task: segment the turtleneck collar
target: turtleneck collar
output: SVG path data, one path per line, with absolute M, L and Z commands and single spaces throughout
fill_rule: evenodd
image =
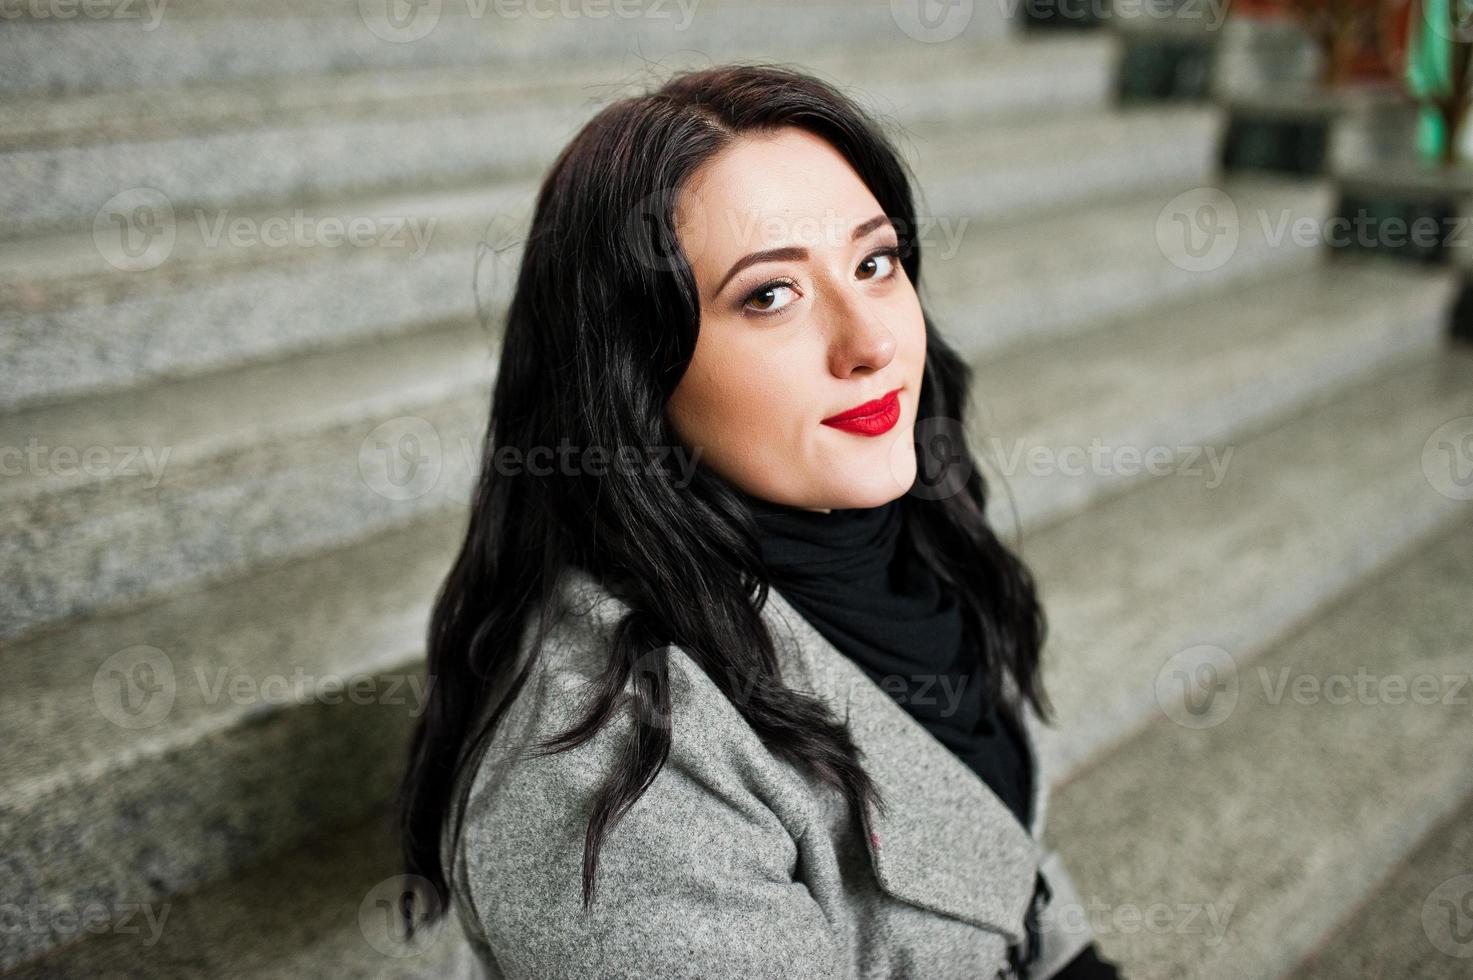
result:
M 959 602 L 917 555 L 906 534 L 901 498 L 873 508 L 838 509 L 822 512 L 781 505 L 748 496 L 749 508 L 758 526 L 761 555 L 774 586 L 834 647 L 856 664 L 936 738 L 977 773 L 1027 827 L 1032 775 L 1028 768 L 1022 734 L 1009 714 L 984 696 L 979 646 L 966 632 Z M 1028 911 L 1029 936 L 1036 935 L 1037 903 Z
M 901 499 L 873 507 L 818 512 L 754 499 L 751 510 L 759 528 L 759 544 L 773 584 L 829 641 L 925 723 L 971 735 L 974 726 L 990 724 L 980 713 L 980 677 L 974 649 L 964 638 L 960 606 L 939 579 L 916 558 L 905 534 Z
M 824 513 L 754 499 L 752 511 L 762 531 L 761 542 L 763 559 L 774 573 L 784 578 L 813 581 L 822 578 L 848 581 L 881 591 L 891 585 L 889 574 L 901 533 L 900 505 L 898 499 L 873 508 L 837 509 Z

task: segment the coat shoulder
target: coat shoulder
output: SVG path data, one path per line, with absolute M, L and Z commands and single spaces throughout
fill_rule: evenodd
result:
M 794 786 L 734 707 L 678 645 L 652 652 L 668 659 L 671 705 L 668 719 L 647 716 L 636 699 L 626 696 L 589 740 L 571 749 L 545 753 L 538 744 L 580 722 L 592 701 L 622 603 L 597 590 L 583 593 L 551 631 L 541 657 L 500 721 L 472 775 L 457 854 L 466 904 L 461 916 L 478 944 L 493 949 L 510 975 L 567 976 L 575 963 L 590 976 L 629 971 L 678 976 L 695 961 L 727 964 L 738 973 L 779 963 L 781 954 L 812 962 L 822 977 L 827 931 L 806 892 L 792 880 L 798 857 L 796 836 L 769 798 Z M 631 774 L 633 761 L 653 730 L 667 723 L 671 729 L 670 751 L 634 803 L 609 824 L 597 856 L 592 903 L 584 907 L 582 888 L 590 821 L 608 787 Z M 772 909 L 809 924 L 811 948 L 782 935 L 779 918 Z M 765 949 L 740 935 L 767 922 L 775 932 Z M 694 961 L 682 946 L 695 940 L 712 944 Z M 695 932 L 681 919 L 689 913 L 706 920 Z M 769 963 L 744 958 L 774 957 Z

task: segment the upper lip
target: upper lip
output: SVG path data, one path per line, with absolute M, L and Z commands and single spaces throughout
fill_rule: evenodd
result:
M 854 407 L 822 420 L 825 423 L 848 421 L 859 418 L 875 415 L 885 407 L 888 400 L 899 392 L 901 388 L 896 388 L 875 399 L 865 402 Z

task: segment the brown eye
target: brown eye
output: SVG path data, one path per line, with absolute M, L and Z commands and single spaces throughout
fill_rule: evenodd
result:
M 778 292 L 785 290 L 791 292 L 796 287 L 791 283 L 779 280 L 767 283 L 759 287 L 748 294 L 743 303 L 743 310 L 759 316 L 774 314 L 791 305 L 791 301 L 777 305 L 775 297 Z M 765 300 L 759 297 L 767 297 Z
M 875 263 L 879 260 L 883 260 L 889 263 L 885 267 L 886 271 L 876 276 L 861 276 L 862 279 L 869 278 L 876 278 L 883 279 L 888 278 L 895 274 L 895 270 L 898 265 L 899 250 L 897 246 L 877 252 L 867 257 L 861 264 L 862 269 Z

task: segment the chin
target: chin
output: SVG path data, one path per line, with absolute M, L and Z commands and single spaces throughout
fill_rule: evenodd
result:
M 840 509 L 856 509 L 880 506 L 905 495 L 914 480 L 914 469 L 912 465 L 909 479 L 903 479 L 904 474 L 891 472 L 890 468 L 882 466 L 878 468 L 870 468 L 854 473 L 853 479 L 844 482 L 835 488 L 833 497 L 837 502 L 833 506 Z

